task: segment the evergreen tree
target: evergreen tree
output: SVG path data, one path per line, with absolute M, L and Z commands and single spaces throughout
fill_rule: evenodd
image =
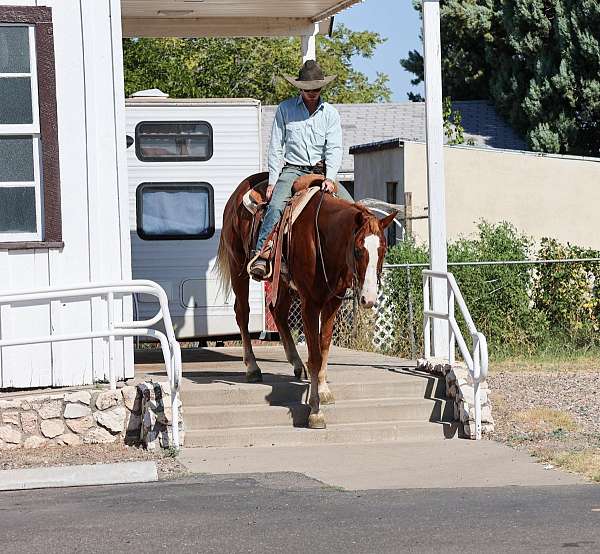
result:
M 442 0 L 441 10 L 443 72 L 445 93 L 457 99 L 490 98 L 516 129 L 525 135 L 531 148 L 538 151 L 600 156 L 600 2 L 596 0 Z M 416 75 L 415 85 L 422 80 L 422 56 L 413 50 L 401 64 Z
M 234 97 L 249 97 L 258 99 L 267 104 L 276 104 L 296 91 L 282 78 L 283 74 L 297 75 L 301 62 L 299 38 L 241 38 L 143 39 L 125 39 L 123 43 L 126 95 L 146 88 L 159 88 L 173 97 L 187 98 Z M 371 83 L 364 74 L 353 69 L 351 59 L 355 55 L 371 57 L 377 46 L 385 41 L 377 33 L 353 31 L 339 24 L 330 37 L 317 36 L 317 58 L 325 73 L 338 75 L 336 81 L 323 92 L 327 101 L 344 103 L 389 101 L 391 94 L 386 74 L 380 74 Z

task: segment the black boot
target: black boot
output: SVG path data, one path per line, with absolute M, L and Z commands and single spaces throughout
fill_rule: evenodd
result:
M 250 275 L 254 280 L 259 281 L 263 281 L 267 273 L 267 269 L 268 261 L 262 258 L 258 257 L 253 261 L 252 261 L 249 267 L 249 271 Z

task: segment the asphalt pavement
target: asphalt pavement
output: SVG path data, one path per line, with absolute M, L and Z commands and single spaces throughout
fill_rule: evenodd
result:
M 345 553 L 432 552 L 562 552 L 569 550 L 600 552 L 600 485 L 515 486 L 467 488 L 346 491 L 296 473 L 272 473 L 243 475 L 201 475 L 180 480 L 154 483 L 10 492 L 0 493 L 0 545 L 5 553 L 107 552 L 236 553 L 294 552 Z

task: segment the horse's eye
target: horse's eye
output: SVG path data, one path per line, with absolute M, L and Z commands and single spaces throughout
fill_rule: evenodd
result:
M 355 248 L 354 255 L 355 253 L 355 258 L 359 259 L 361 258 L 363 254 L 362 249 L 359 248 Z

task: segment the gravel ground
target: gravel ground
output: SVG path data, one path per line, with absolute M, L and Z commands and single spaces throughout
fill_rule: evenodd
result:
M 489 376 L 488 381 L 491 392 L 492 402 L 498 437 L 504 437 L 515 429 L 514 417 L 501 417 L 496 408 L 502 413 L 510 415 L 515 412 L 542 407 L 567 413 L 576 421 L 578 432 L 600 437 L 600 372 L 500 372 Z
M 492 411 L 495 422 L 495 431 L 489 438 L 529 452 L 544 461 L 587 476 L 593 480 L 600 482 L 600 371 L 550 371 L 502 371 L 491 374 L 488 378 L 491 393 Z
M 156 461 L 160 479 L 171 479 L 184 476 L 187 471 L 176 458 L 168 455 L 169 451 L 148 451 L 138 447 L 127 446 L 122 444 L 105 444 L 107 445 L 63 446 L 45 447 L 28 450 L 22 449 L 0 450 L 0 470 L 71 465 L 112 463 L 132 461 Z

